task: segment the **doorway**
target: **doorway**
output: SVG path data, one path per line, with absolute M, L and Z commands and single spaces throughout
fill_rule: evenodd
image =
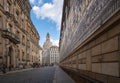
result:
M 7 67 L 12 66 L 14 66 L 14 56 L 13 58 L 14 54 L 14 51 L 12 47 L 9 47 L 9 49 L 7 59 Z

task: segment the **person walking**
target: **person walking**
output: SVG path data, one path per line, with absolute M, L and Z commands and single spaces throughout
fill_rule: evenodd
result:
M 6 65 L 4 64 L 2 64 L 2 69 L 1 69 L 4 74 L 6 73 Z
M 9 66 L 9 71 L 11 71 L 12 67 L 12 65 Z

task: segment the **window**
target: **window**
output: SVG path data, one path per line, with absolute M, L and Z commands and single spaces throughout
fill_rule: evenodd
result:
M 19 18 L 19 12 L 18 9 L 15 13 L 15 17 L 17 21 Z
M 23 34 L 22 38 L 22 42 L 24 45 L 25 41 L 25 36 Z
M 20 39 L 20 32 L 18 31 L 16 31 L 16 33 L 19 37 Z
M 18 50 L 18 59 L 20 62 L 20 50 Z
M 7 2 L 6 7 L 6 11 L 10 12 L 10 4 L 11 3 Z
M 24 52 L 22 52 L 22 61 L 26 60 L 24 59 L 25 55 L 24 57 Z
M 22 13 L 22 16 L 21 17 L 23 22 L 24 16 L 23 11 Z
M 2 28 L 2 16 L 0 14 L 0 28 Z
M 7 23 L 7 30 L 10 32 L 12 32 L 12 25 L 11 25 Z

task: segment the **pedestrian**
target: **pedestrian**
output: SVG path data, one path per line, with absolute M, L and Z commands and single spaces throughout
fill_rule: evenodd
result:
M 6 71 L 6 65 L 4 64 L 2 64 L 2 71 L 5 75 Z
M 12 67 L 12 65 L 9 66 L 9 71 L 11 71 Z
M 0 64 L 0 73 L 2 70 L 2 64 Z

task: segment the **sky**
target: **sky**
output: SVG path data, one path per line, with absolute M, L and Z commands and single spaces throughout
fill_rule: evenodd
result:
M 31 19 L 40 36 L 40 38 L 39 45 L 42 46 L 43 46 L 44 43 L 46 39 L 46 34 L 48 33 L 50 34 L 51 42 L 54 44 L 52 45 L 57 45 L 58 47 L 59 41 L 60 32 L 61 22 L 62 12 L 63 4 L 63 0 L 29 0 L 30 3 L 32 8 L 30 13 Z

